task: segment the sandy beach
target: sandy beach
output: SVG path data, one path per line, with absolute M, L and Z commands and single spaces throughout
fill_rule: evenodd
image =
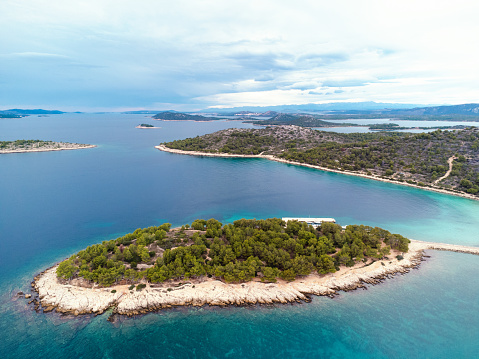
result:
M 424 190 L 462 197 L 465 198 L 475 200 L 479 200 L 479 197 L 465 193 L 456 192 L 435 187 L 431 185 L 433 187 L 420 186 L 413 184 L 383 178 L 378 176 L 365 174 L 351 171 L 330 169 L 329 168 L 292 161 L 285 160 L 272 155 L 265 155 L 261 154 L 257 155 L 245 155 L 221 153 L 208 153 L 196 151 L 186 151 L 169 148 L 163 145 L 159 145 L 154 147 L 162 151 L 178 154 L 185 155 L 209 157 L 236 158 L 262 158 L 283 163 L 317 169 L 325 171 L 360 177 L 374 180 L 412 187 Z
M 56 311 L 76 315 L 94 313 L 100 314 L 110 308 L 114 308 L 114 313 L 125 315 L 136 315 L 174 306 L 191 306 L 213 305 L 217 306 L 284 303 L 299 301 L 309 301 L 309 295 L 333 296 L 340 290 L 352 290 L 363 287 L 367 284 L 376 284 L 394 274 L 405 273 L 420 264 L 425 250 L 432 249 L 467 253 L 479 255 L 479 247 L 471 247 L 456 245 L 416 241 L 412 240 L 409 246 L 409 252 L 404 254 L 404 259 L 389 258 L 366 265 L 359 263 L 350 268 L 342 267 L 337 273 L 324 275 L 312 274 L 289 283 L 278 279 L 278 283 L 263 283 L 256 280 L 245 283 L 228 284 L 221 281 L 207 278 L 200 282 L 188 282 L 178 286 L 167 282 L 155 285 L 144 281 L 147 287 L 140 291 L 129 290 L 129 285 L 119 285 L 106 288 L 95 287 L 89 288 L 60 283 L 56 275 L 56 266 L 48 269 L 35 277 L 31 287 L 38 293 L 38 299 L 32 300 L 39 311 L 40 304 L 44 312 Z

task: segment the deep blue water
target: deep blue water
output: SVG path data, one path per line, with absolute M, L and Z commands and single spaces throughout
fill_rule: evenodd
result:
M 148 226 L 169 222 L 176 226 L 200 218 L 215 217 L 226 223 L 241 218 L 260 218 L 288 216 L 334 217 L 342 224 L 362 223 L 379 226 L 416 239 L 473 245 L 479 245 L 479 202 L 421 190 L 257 159 L 228 159 L 189 157 L 161 152 L 152 147 L 163 141 L 194 136 L 229 127 L 251 127 L 239 122 L 155 122 L 141 115 L 97 114 L 67 114 L 41 118 L 33 116 L 21 119 L 0 120 L 0 140 L 43 139 L 97 144 L 97 148 L 84 150 L 0 155 L 0 357 L 79 358 L 247 357 L 420 358 L 476 358 L 479 349 L 479 282 L 477 271 L 479 257 L 465 254 L 435 252 L 418 270 L 362 291 L 344 293 L 334 299 L 318 297 L 310 304 L 240 308 L 187 308 L 156 313 L 111 324 L 106 317 L 63 318 L 55 314 L 37 314 L 28 307 L 24 299 L 12 300 L 17 290 L 27 291 L 34 274 L 88 245 Z M 142 122 L 158 124 L 162 129 L 142 130 L 133 128 Z

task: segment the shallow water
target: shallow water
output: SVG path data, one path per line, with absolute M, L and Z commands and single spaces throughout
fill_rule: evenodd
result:
M 152 147 L 160 142 L 199 135 L 228 127 L 252 127 L 238 122 L 156 122 L 142 115 L 92 114 L 66 114 L 50 117 L 0 120 L 0 140 L 25 139 L 43 139 L 98 144 L 97 148 L 86 150 L 0 155 L 0 330 L 3 334 L 0 349 L 0 358 L 49 357 L 113 358 L 122 357 L 306 357 L 410 358 L 415 357 L 473 357 L 479 350 L 479 281 L 476 275 L 479 256 L 431 251 L 432 257 L 417 270 L 363 291 L 344 293 L 335 299 L 316 298 L 310 304 L 240 308 L 185 308 L 109 323 L 106 316 L 66 319 L 54 314 L 37 314 L 28 307 L 24 299 L 12 301 L 13 294 L 20 290 L 27 291 L 34 274 L 90 244 L 113 238 L 138 228 L 168 222 L 178 225 L 200 218 L 214 217 L 226 223 L 241 218 L 260 218 L 290 216 L 335 217 L 340 224 L 362 223 L 381 227 L 420 240 L 479 245 L 479 202 L 422 190 L 258 159 L 230 159 L 191 157 L 161 152 Z M 142 130 L 133 127 L 143 122 L 158 125 L 162 129 Z

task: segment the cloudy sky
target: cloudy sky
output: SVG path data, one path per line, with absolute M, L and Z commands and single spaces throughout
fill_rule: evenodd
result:
M 341 101 L 368 101 L 423 104 L 452 104 L 479 102 L 479 1 L 405 0 L 400 1 L 262 0 L 168 0 L 0 0 L 0 110 L 15 107 L 89 111 L 94 110 L 158 109 L 194 110 L 215 107 L 317 103 Z

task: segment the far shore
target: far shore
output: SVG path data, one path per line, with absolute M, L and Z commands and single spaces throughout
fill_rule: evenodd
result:
M 153 120 L 168 122 L 212 122 L 217 120 L 200 120 L 202 121 L 194 120 L 171 120 L 159 119 L 152 117 Z
M 257 155 L 246 155 L 222 153 L 210 153 L 195 151 L 188 151 L 173 149 L 167 147 L 163 145 L 159 145 L 154 147 L 161 151 L 184 155 L 211 157 L 234 158 L 262 158 L 287 164 L 312 168 L 330 172 L 354 176 L 385 182 L 412 187 L 424 190 L 461 197 L 478 201 L 479 197 L 474 196 L 466 193 L 461 193 L 435 187 L 421 186 L 417 185 L 390 179 L 386 179 L 378 176 L 365 174 L 346 170 L 341 170 L 331 169 L 324 167 L 282 159 L 272 155 L 265 155 L 261 154 Z
M 95 313 L 100 314 L 113 307 L 113 314 L 128 315 L 136 315 L 176 306 L 197 306 L 210 305 L 217 306 L 286 303 L 305 301 L 310 301 L 310 295 L 327 296 L 332 297 L 342 290 L 347 291 L 364 288 L 366 284 L 377 284 L 395 274 L 403 274 L 420 265 L 424 255 L 424 251 L 429 249 L 458 252 L 479 255 L 479 247 L 473 247 L 411 240 L 408 252 L 403 254 L 403 259 L 391 257 L 366 264 L 360 262 L 353 267 L 342 267 L 338 272 L 324 275 L 313 274 L 288 282 L 279 280 L 275 283 L 263 283 L 257 279 L 244 283 L 226 283 L 210 278 L 182 280 L 183 283 L 166 282 L 157 284 L 144 281 L 145 288 L 139 291 L 130 289 L 128 284 L 103 288 L 98 286 L 83 287 L 70 283 L 61 283 L 56 276 L 57 264 L 35 277 L 31 287 L 39 294 L 31 300 L 38 312 L 42 306 L 43 312 L 53 311 L 75 315 Z
M 53 151 L 74 150 L 92 148 L 98 147 L 95 145 L 81 145 L 69 144 L 69 146 L 55 147 L 56 148 L 50 147 L 45 147 L 26 149 L 22 149 L 6 150 L 4 149 L 0 150 L 0 154 L 20 153 L 35 152 L 46 152 Z

